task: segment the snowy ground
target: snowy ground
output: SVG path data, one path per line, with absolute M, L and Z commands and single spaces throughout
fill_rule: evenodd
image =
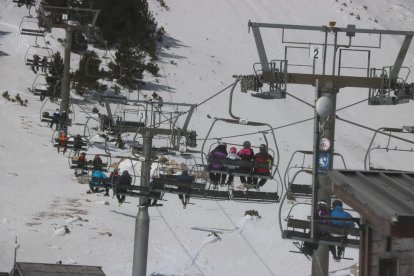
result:
M 115 199 L 86 193 L 88 186 L 77 183 L 68 167 L 67 155 L 58 155 L 51 142 L 53 131 L 38 119 L 43 103 L 26 89 L 32 86 L 35 75 L 24 63 L 25 53 L 35 41 L 18 34 L 20 21 L 28 11 L 7 0 L 0 0 L 0 92 L 7 91 L 13 97 L 18 93 L 30 102 L 27 108 L 0 98 L 0 178 L 0 271 L 9 271 L 13 265 L 14 242 L 16 235 L 21 246 L 17 257 L 18 261 L 77 264 L 100 265 L 108 276 L 131 275 L 133 240 L 138 200 L 128 197 L 127 203 L 119 207 Z M 159 6 L 158 1 L 150 0 L 150 6 L 160 26 L 164 26 L 167 32 L 166 45 L 161 54 L 159 82 L 149 76 L 145 92 L 158 92 L 166 101 L 200 103 L 232 83 L 232 74 L 252 74 L 252 64 L 258 60 L 252 33 L 247 32 L 247 21 L 291 24 L 324 25 L 335 19 L 340 27 L 355 23 L 360 28 L 366 28 L 414 30 L 414 4 L 409 1 L 340 0 L 248 1 L 227 0 L 193 1 L 176 0 L 166 1 L 169 11 Z M 302 255 L 288 252 L 295 249 L 291 241 L 281 239 L 278 221 L 278 204 L 263 204 L 193 199 L 185 211 L 175 195 L 165 195 L 162 207 L 150 208 L 151 223 L 147 274 L 152 275 L 310 275 L 310 262 Z M 276 127 L 312 117 L 312 109 L 290 97 L 285 100 L 264 101 L 236 91 L 234 106 L 235 114 L 253 121 L 264 121 Z M 413 103 L 398 106 L 374 107 L 363 103 L 339 112 L 339 116 L 373 128 L 414 125 Z M 348 168 L 363 169 L 365 153 L 373 133 L 338 121 L 336 129 L 336 150 L 344 155 Z M 311 150 L 313 121 L 276 130 L 280 154 L 280 168 L 282 175 L 293 151 L 301 149 Z M 188 128 L 197 131 L 199 139 L 204 138 L 212 121 L 206 117 L 227 117 L 229 89 L 198 107 Z M 382 52 L 377 52 L 373 58 L 375 65 L 391 65 L 399 49 L 400 40 L 384 39 Z M 330 264 L 331 275 L 355 275 L 352 267 L 357 264 L 358 250 L 347 249 L 346 255 L 355 259 Z M 280 31 L 266 30 L 263 34 L 269 57 L 282 59 Z M 367 91 L 359 89 L 342 89 L 338 96 L 338 108 L 367 98 Z M 249 133 L 252 129 L 221 125 L 209 136 L 216 137 Z M 288 88 L 289 92 L 310 103 L 314 101 L 313 87 L 293 85 Z M 84 110 L 90 110 L 94 106 L 87 102 L 77 101 L 75 123 L 83 124 L 86 120 Z M 256 145 L 262 142 L 262 135 L 250 135 L 225 140 L 230 143 L 241 143 L 247 139 Z M 63 34 L 55 30 L 45 38 L 56 51 L 60 47 L 56 39 Z M 391 162 L 397 167 L 414 162 L 411 156 L 398 157 Z M 245 210 L 255 209 L 262 215 L 260 219 L 244 216 Z M 411 46 L 405 65 L 412 67 L 414 60 L 414 51 Z M 82 125 L 76 125 L 70 130 L 77 134 L 83 132 Z M 54 110 L 58 105 L 48 103 L 42 108 Z M 208 236 L 212 231 L 218 232 L 220 239 Z M 102 148 L 96 147 L 89 152 L 102 152 Z M 357 64 L 357 58 L 348 60 Z M 287 214 L 288 205 L 282 214 Z M 411 75 L 407 81 L 414 81 Z M 73 66 L 77 58 L 74 54 Z

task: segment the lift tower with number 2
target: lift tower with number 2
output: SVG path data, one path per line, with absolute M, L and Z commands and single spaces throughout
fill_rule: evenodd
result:
M 249 90 L 257 91 L 252 96 L 268 99 L 282 99 L 286 97 L 287 83 L 294 84 L 311 85 L 315 87 L 314 138 L 313 149 L 312 196 L 312 209 L 310 225 L 310 238 L 313 243 L 320 243 L 312 258 L 312 276 L 328 275 L 329 267 L 329 256 L 328 245 L 319 242 L 316 233 L 315 223 L 316 203 L 321 200 L 331 202 L 331 187 L 327 172 L 333 168 L 334 140 L 335 142 L 336 96 L 340 89 L 345 87 L 368 88 L 368 105 L 395 105 L 408 102 L 414 98 L 414 84 L 406 82 L 410 71 L 403 63 L 412 40 L 414 32 L 408 31 L 368 29 L 360 29 L 353 25 L 342 28 L 336 27 L 336 22 L 331 22 L 326 26 L 313 26 L 276 24 L 249 22 L 248 24 L 253 33 L 258 52 L 260 63 L 254 65 L 256 75 L 246 76 L 242 82 L 242 92 Z M 381 50 L 384 36 L 402 37 L 402 43 L 393 65 L 385 65 L 381 68 L 371 68 L 371 52 L 377 52 Z M 281 30 L 281 42 L 285 49 L 284 59 L 268 60 L 261 32 L 265 28 L 271 28 Z M 311 73 L 296 73 L 290 72 L 295 65 L 289 66 L 288 52 L 293 49 L 300 49 L 308 52 L 312 64 L 304 65 L 311 69 Z M 343 65 L 345 56 L 351 54 L 364 54 L 367 62 L 364 67 L 352 68 Z M 303 32 L 302 41 L 293 41 L 287 39 L 289 32 Z M 377 44 L 358 44 L 358 38 L 362 36 L 367 36 Z M 349 76 L 342 73 L 351 69 L 359 69 L 363 76 Z M 283 233 L 283 238 L 296 239 L 300 240 L 304 237 L 287 236 Z M 319 37 L 320 41 L 315 41 L 315 37 Z M 306 41 L 307 36 L 311 41 Z

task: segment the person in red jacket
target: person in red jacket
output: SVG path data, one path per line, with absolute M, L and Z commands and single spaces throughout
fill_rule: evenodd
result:
M 267 146 L 265 144 L 261 144 L 260 146 L 259 153 L 256 154 L 253 159 L 254 163 L 254 174 L 270 175 L 270 169 L 272 165 L 273 161 L 273 158 L 268 152 Z M 265 184 L 267 180 L 266 178 L 261 178 L 259 182 L 257 178 L 253 178 L 253 184 L 257 187 L 261 187 Z

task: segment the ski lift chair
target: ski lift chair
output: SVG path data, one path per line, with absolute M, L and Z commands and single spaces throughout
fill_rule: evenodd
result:
M 402 134 L 405 136 L 410 136 L 414 137 L 414 126 L 403 126 L 402 128 L 398 128 L 382 127 L 377 129 L 374 134 L 368 147 L 364 160 L 364 166 L 365 170 L 383 170 L 385 169 L 374 165 L 373 162 L 373 153 L 376 152 L 381 151 L 385 153 L 389 153 L 393 152 L 401 155 L 405 153 L 409 154 L 414 157 L 414 149 L 412 145 L 414 144 L 414 140 L 407 139 L 393 134 Z M 372 146 L 377 137 L 377 134 L 382 134 L 387 136 L 387 139 L 384 144 L 380 144 L 376 146 Z M 391 145 L 391 141 L 396 142 L 402 141 L 404 143 L 402 146 L 395 144 Z M 401 168 L 396 168 L 393 170 L 401 170 Z M 405 144 L 411 144 L 411 147 L 409 147 Z
M 39 27 L 39 21 L 37 17 L 27 16 L 23 16 L 23 17 L 19 25 L 19 31 L 21 35 L 38 36 L 43 36 L 45 35 L 45 31 L 44 29 Z
M 28 90 L 37 96 L 45 95 L 49 90 L 49 85 L 46 83 L 45 82 L 41 83 L 40 80 L 39 76 L 45 76 L 45 74 L 39 73 L 38 73 L 35 78 L 30 89 L 29 87 Z
M 52 121 L 52 115 L 56 110 L 57 107 L 58 109 L 58 106 L 54 106 L 54 108 L 50 107 L 49 107 L 48 103 L 51 102 L 47 100 L 45 100 L 41 107 L 40 112 L 40 121 L 43 122 L 51 123 Z
M 99 193 L 103 191 L 107 191 L 108 188 L 108 190 L 113 187 L 112 186 L 110 183 L 110 179 L 108 178 L 103 179 L 99 178 L 91 177 L 91 179 L 89 182 L 90 187 L 92 187 L 92 189 L 90 193 Z M 108 195 L 110 194 L 106 194 L 104 195 Z M 100 189 L 103 188 L 104 190 Z
M 262 65 L 259 63 L 255 63 L 253 67 L 255 75 L 242 77 L 241 82 L 241 91 L 246 93 L 249 89 L 255 91 L 251 96 L 263 99 L 282 99 L 286 98 L 287 71 L 287 60 L 273 60 L 269 62 L 269 72 L 264 72 L 262 68 L 257 67 Z M 264 91 L 263 88 L 266 84 L 269 90 Z
M 199 185 L 196 181 L 196 176 L 198 172 L 197 170 L 193 171 L 194 170 L 187 170 L 188 173 L 192 180 L 187 182 L 180 181 L 179 177 L 180 176 L 176 174 L 172 175 L 161 175 L 157 177 L 154 177 L 150 183 L 150 193 L 157 193 L 161 196 L 158 198 L 162 198 L 165 193 L 170 193 L 180 195 L 186 195 L 189 197 L 194 195 L 198 197 L 203 195 L 203 185 Z
M 292 180 L 288 182 L 287 193 L 289 194 L 289 198 L 293 199 L 294 198 L 299 196 L 308 197 L 312 196 L 312 184 L 303 184 L 305 183 L 299 184 L 295 182 L 295 181 L 298 176 L 302 174 L 310 175 L 312 176 L 313 171 L 310 169 L 301 169 L 296 172 L 292 178 Z
M 35 0 L 13 0 L 13 2 L 18 4 L 18 7 L 30 5 L 29 6 L 35 5 Z
M 223 169 L 219 170 L 210 168 L 209 166 L 206 166 L 206 173 L 220 174 L 224 174 L 228 176 L 266 179 L 274 182 L 275 164 L 270 164 L 272 170 L 267 174 L 259 174 L 255 173 L 255 169 L 262 168 L 269 168 L 269 164 L 263 164 L 255 163 L 254 161 L 244 160 L 216 159 L 210 156 L 207 158 L 208 164 L 213 162 L 218 162 L 223 165 Z M 278 202 L 279 198 L 279 188 L 277 187 L 274 192 L 268 192 L 248 189 L 246 190 L 238 190 L 234 189 L 234 185 L 226 185 L 227 190 L 213 189 L 212 190 L 211 183 L 206 186 L 205 197 L 220 199 L 228 199 L 246 201 Z M 276 156 L 274 151 L 272 149 L 268 149 L 272 156 Z M 209 152 L 210 153 L 215 144 L 211 144 Z M 238 145 L 233 143 L 229 143 L 231 144 L 242 148 L 242 145 Z M 251 147 L 255 149 L 259 147 Z M 238 169 L 240 168 L 245 168 L 242 170 Z M 252 183 L 252 188 L 254 188 Z
M 146 126 L 144 122 L 136 121 L 131 121 L 123 120 L 122 117 L 115 115 L 115 124 L 114 128 L 116 133 L 120 133 L 131 132 L 135 133 L 136 132 L 140 129 Z
M 369 90 L 368 105 L 392 105 L 404 103 L 408 103 L 410 99 L 414 99 L 414 91 L 413 87 L 406 82 L 411 71 L 411 69 L 403 65 L 400 72 L 404 70 L 405 72 L 405 76 L 401 77 L 390 78 L 391 74 L 394 69 L 394 66 L 386 66 L 381 69 L 375 68 L 371 68 L 370 73 L 370 77 L 380 77 L 382 80 L 382 87 L 379 89 L 374 89 L 370 88 Z
M 266 127 L 271 133 L 272 140 L 275 148 L 273 152 L 273 164 L 271 164 L 271 171 L 270 175 L 255 174 L 254 169 L 262 165 L 253 162 L 246 164 L 243 162 L 237 161 L 233 162 L 225 160 L 223 164 L 225 168 L 223 171 L 217 172 L 237 176 L 245 176 L 255 178 L 266 178 L 276 182 L 274 191 L 270 193 L 262 191 L 238 191 L 233 189 L 230 193 L 230 188 L 228 194 L 229 198 L 236 200 L 255 200 L 265 202 L 278 202 L 280 196 L 278 192 L 280 183 L 274 177 L 277 172 L 280 180 L 281 180 L 278 172 L 279 156 L 279 152 L 274 132 L 271 126 L 265 123 L 255 122 L 247 122 L 231 114 L 231 105 L 232 101 L 230 98 L 230 115 L 235 119 L 215 118 L 202 145 L 202 151 L 204 152 L 206 142 L 212 130 L 217 122 L 221 122 L 240 125 L 238 126 L 245 125 L 256 127 Z M 201 157 L 202 163 L 208 173 L 212 172 L 206 164 L 208 163 L 207 154 L 203 154 Z M 233 169 L 236 167 L 243 167 L 246 166 L 250 170 L 246 172 Z M 205 188 L 211 193 L 215 194 L 218 193 L 211 189 L 210 190 L 210 185 Z M 267 145 L 266 132 L 258 132 L 262 134 Z M 232 94 L 235 86 L 234 84 L 231 94 Z M 234 162 L 239 162 L 238 164 Z
M 36 85 L 32 86 L 31 92 L 36 96 L 40 96 L 48 94 L 49 88 L 47 84 L 34 84 Z
M 152 158 L 157 160 L 149 186 L 150 186 L 149 195 L 158 196 L 159 199 L 163 197 L 165 193 L 171 193 L 181 195 L 185 195 L 188 197 L 195 195 L 197 197 L 204 196 L 204 192 L 205 182 L 201 184 L 199 180 L 203 178 L 203 171 L 197 163 L 193 154 L 192 153 L 182 152 L 178 153 L 173 150 L 168 150 L 161 153 L 157 153 L 157 157 Z M 180 176 L 183 172 L 186 170 L 192 181 L 183 181 Z
M 98 178 L 88 174 L 89 177 L 89 181 L 88 181 L 90 189 L 87 193 L 99 193 L 103 191 L 107 192 L 105 193 L 107 194 L 104 195 L 109 196 L 109 189 L 113 188 L 112 187 L 111 182 L 111 178 Z
M 51 86 L 47 84 L 44 84 L 36 93 L 38 93 L 40 92 L 39 96 L 41 101 L 42 101 L 47 98 L 48 98 L 52 101 L 56 100 L 61 98 L 61 94 L 60 87 L 61 80 L 59 79 L 54 86 Z M 32 92 L 34 93 L 33 90 L 33 86 L 32 88 Z M 55 77 L 58 78 L 60 77 Z M 47 89 L 42 89 L 45 88 Z
M 56 111 L 49 108 L 50 109 L 44 109 L 45 105 L 48 101 L 46 100 L 42 106 L 40 112 L 40 120 L 43 122 L 50 123 L 48 124 L 52 123 L 53 119 L 53 113 Z M 57 124 L 57 128 L 62 130 L 67 129 L 67 127 L 72 125 L 72 119 L 70 115 L 66 115 L 66 118 L 59 118 L 59 120 L 55 123 Z
M 51 57 L 53 54 L 52 50 L 48 47 L 43 47 L 36 45 L 30 45 L 25 54 L 25 64 L 29 66 L 33 66 L 44 67 L 49 68 L 51 65 Z M 34 65 L 34 55 L 36 55 L 40 57 L 38 64 Z M 42 64 L 41 60 L 44 58 L 48 59 L 47 60 L 46 64 Z
M 282 238 L 287 239 L 299 240 L 302 247 L 304 242 L 312 244 L 321 244 L 331 246 L 339 246 L 344 247 L 359 248 L 360 242 L 360 228 L 355 226 L 351 227 L 335 225 L 326 223 L 326 221 L 333 220 L 337 221 L 340 220 L 346 220 L 337 218 L 324 217 L 322 221 L 314 221 L 314 234 L 312 235 L 311 227 L 312 223 L 309 217 L 306 219 L 295 219 L 292 213 L 296 206 L 305 205 L 311 206 L 311 203 L 305 203 L 301 202 L 293 205 L 290 209 L 285 219 L 286 223 L 284 228 L 281 224 L 282 232 Z M 358 223 L 359 219 L 353 217 L 352 221 Z
M 133 173 L 130 175 L 133 181 L 132 181 L 131 185 L 122 185 L 118 183 L 116 178 L 110 178 L 113 191 L 113 195 L 125 196 L 134 197 L 146 197 L 150 199 L 161 199 L 161 194 L 152 192 L 151 187 L 149 186 L 136 185 L 137 178 L 142 177 L 136 173 L 135 168 L 134 162 L 139 162 L 142 160 L 136 157 L 126 156 L 115 156 L 115 158 L 121 158 L 117 165 L 114 169 L 120 171 L 119 165 L 123 162 L 130 162 Z
M 312 163 L 313 151 L 297 150 L 292 155 L 288 163 L 287 168 L 284 175 L 284 183 L 287 193 L 288 199 L 295 199 L 299 197 L 310 198 L 312 195 L 312 185 L 311 181 L 302 180 L 313 173 L 312 167 Z M 343 156 L 339 153 L 332 154 L 341 161 L 342 166 L 346 169 L 346 164 Z M 297 181 L 298 178 L 301 182 L 299 184 Z M 298 161 L 299 158 L 299 163 L 293 163 Z
M 52 138 L 53 144 L 53 146 L 56 147 L 58 146 L 58 143 L 60 131 L 59 130 L 55 130 L 52 135 L 53 139 Z M 67 134 L 68 141 L 67 144 L 67 148 L 73 149 L 74 141 L 74 135 Z M 86 151 L 88 148 L 88 140 L 84 137 L 81 139 L 83 140 L 83 144 L 81 149 L 79 150 L 83 151 Z M 102 167 L 107 167 L 107 163 L 104 164 L 106 165 Z

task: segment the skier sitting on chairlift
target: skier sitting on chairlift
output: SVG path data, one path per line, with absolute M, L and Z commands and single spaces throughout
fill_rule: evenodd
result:
M 216 148 L 211 151 L 209 155 L 213 160 L 210 161 L 209 165 L 209 169 L 216 170 L 223 170 L 224 166 L 222 162 L 217 159 L 225 159 L 227 155 L 226 144 L 219 144 Z M 209 176 L 212 183 L 214 185 L 213 188 L 217 188 L 218 183 L 225 184 L 226 178 L 226 174 L 216 173 L 209 173 Z
M 77 135 L 76 135 L 74 139 L 73 150 L 75 154 L 75 155 L 79 155 L 80 150 L 81 150 L 83 145 L 83 141 L 81 135 L 79 134 Z
M 109 186 L 107 182 L 106 184 L 106 179 L 108 179 L 108 176 L 104 174 L 101 170 L 97 169 L 98 170 L 94 170 L 92 174 L 92 179 L 90 183 L 90 189 L 91 193 L 97 192 L 99 191 L 99 187 L 102 186 L 105 188 L 105 192 L 104 196 L 109 196 Z
M 237 151 L 236 147 L 231 147 L 229 151 L 229 153 L 226 157 L 227 159 L 232 160 L 240 160 L 241 158 L 237 155 Z M 229 175 L 228 178 L 226 185 L 231 185 L 233 183 L 234 177 L 233 175 Z
M 255 165 L 263 165 L 263 167 L 255 167 L 254 170 L 254 174 L 261 174 L 266 175 L 270 174 L 270 168 L 273 162 L 273 158 L 268 152 L 267 147 L 265 144 L 261 144 L 259 153 L 256 154 L 253 159 Z M 261 187 L 266 183 L 267 179 L 262 177 L 258 183 L 258 178 L 253 178 L 253 185 L 255 185 L 257 189 Z
M 39 69 L 39 66 L 40 58 L 36 53 L 33 57 L 33 65 L 31 67 L 32 71 L 36 74 Z
M 46 73 L 47 67 L 47 58 L 48 57 L 44 56 L 41 61 L 42 70 L 40 70 L 44 73 Z
M 63 148 L 62 152 L 64 155 L 67 149 L 68 138 L 65 132 L 62 132 L 59 137 L 58 140 L 57 150 L 59 154 L 61 148 Z
M 324 200 L 320 200 L 317 206 L 317 210 L 315 220 L 317 222 L 321 222 L 327 224 L 331 223 L 330 222 L 329 220 L 323 220 L 324 217 L 330 217 L 330 214 L 328 206 L 326 201 Z M 314 252 L 314 251 L 318 249 L 318 243 L 307 242 L 303 242 L 302 249 L 301 247 L 301 252 L 307 256 L 312 256 Z M 326 235 L 328 234 L 325 232 L 316 232 L 316 237 L 319 238 Z
M 99 154 L 96 154 L 93 160 L 91 165 L 94 170 L 98 169 L 101 170 L 103 165 L 102 159 L 100 158 Z
M 127 189 L 118 187 L 118 185 L 123 185 L 121 186 L 127 185 L 131 185 L 132 181 L 132 179 L 128 171 L 126 170 L 125 169 L 122 173 L 122 175 L 118 177 L 116 191 L 116 196 L 118 200 L 119 206 L 125 201 L 126 196 L 125 195 L 121 195 L 118 193 L 125 193 Z
M 115 186 L 117 182 L 120 175 L 119 174 L 119 169 L 117 168 L 115 169 L 110 173 L 110 177 L 112 186 Z
M 190 186 L 191 184 L 188 186 L 184 185 L 179 186 L 177 190 L 179 192 L 183 192 L 178 195 L 178 196 L 181 201 L 183 205 L 184 210 L 185 209 L 190 199 L 191 188 Z M 188 174 L 188 171 L 184 170 L 181 175 L 180 174 L 177 178 L 177 181 L 182 182 L 180 183 L 192 183 L 193 178 Z
M 86 154 L 85 152 L 82 152 L 78 158 L 77 161 L 77 168 L 75 170 L 75 176 L 79 175 L 78 169 L 79 171 L 80 169 L 80 174 L 85 174 L 85 170 L 87 167 L 86 168 L 87 163 Z
M 325 200 L 321 199 L 318 203 L 315 219 L 316 222 L 321 222 L 327 224 L 331 223 L 330 222 L 329 220 L 323 220 L 324 217 L 329 217 L 332 215 L 330 214 L 328 205 Z M 318 249 L 318 243 L 304 242 L 303 243 L 301 250 L 302 253 L 308 256 L 312 256 L 314 252 L 314 251 Z M 318 239 L 323 236 L 327 235 L 327 233 L 325 232 L 316 232 L 316 236 Z
M 52 114 L 52 120 L 50 126 L 50 128 L 53 128 L 54 123 L 56 126 L 56 130 L 58 127 L 58 125 L 60 117 L 60 113 L 59 109 L 55 109 L 57 110 Z
M 125 142 L 122 140 L 121 134 L 118 134 L 117 137 L 116 142 L 116 146 L 118 146 L 118 148 L 123 149 L 124 149 Z
M 251 148 L 251 144 L 249 141 L 245 141 L 243 144 L 243 149 L 238 152 L 237 155 L 242 159 L 240 160 L 252 161 L 254 156 L 254 153 L 252 149 Z M 244 185 L 248 185 L 252 183 L 252 179 L 251 177 L 247 177 L 247 181 L 245 176 L 240 176 L 240 180 L 243 186 Z M 243 173 L 250 173 L 251 168 L 249 167 L 239 167 L 239 171 Z
M 340 200 L 334 200 L 332 204 L 331 216 L 332 218 L 336 218 L 347 219 L 345 220 L 334 220 L 332 221 L 332 225 L 336 225 L 346 227 L 352 227 L 354 226 L 354 222 L 352 220 L 352 215 L 349 213 L 343 210 L 343 202 Z M 334 245 L 328 247 L 331 252 L 335 261 L 340 261 L 343 255 L 345 248 L 346 247 L 340 246 L 332 246 Z M 347 237 L 346 235 L 342 235 L 330 233 L 331 237 L 337 237 L 341 239 L 341 241 L 346 241 Z

